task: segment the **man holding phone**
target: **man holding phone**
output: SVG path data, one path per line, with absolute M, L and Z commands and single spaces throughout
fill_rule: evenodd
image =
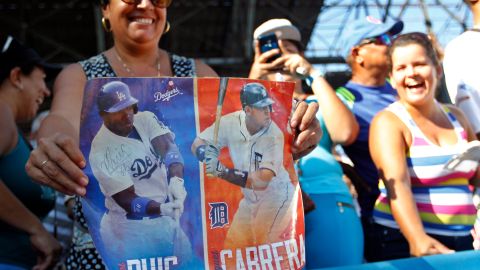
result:
M 250 79 L 280 80 L 287 81 L 295 81 L 296 83 L 294 98 L 301 100 L 305 99 L 307 95 L 303 91 L 301 85 L 301 80 L 310 77 L 310 82 L 315 77 L 321 77 L 323 74 L 313 69 L 312 65 L 304 58 L 303 53 L 304 46 L 302 44 L 301 35 L 299 29 L 286 19 L 272 19 L 265 22 L 255 29 L 254 34 L 254 43 L 255 57 L 249 75 Z
M 351 142 L 356 136 L 358 130 L 358 126 L 353 115 L 337 96 L 334 90 L 323 77 L 322 73 L 314 69 L 312 65 L 304 57 L 300 31 L 288 19 L 271 19 L 260 25 L 254 32 L 254 40 L 255 58 L 251 68 L 249 79 L 264 79 L 274 81 L 286 81 L 295 82 L 295 91 L 292 98 L 309 102 L 318 102 L 319 110 L 316 115 L 322 129 L 322 139 L 309 155 L 304 156 L 298 161 L 297 169 L 302 190 L 304 209 L 308 203 L 314 202 L 315 207 L 305 215 L 306 238 L 306 268 L 309 269 L 345 265 L 361 264 L 363 257 L 363 236 L 360 221 L 353 206 L 353 200 L 348 188 L 342 180 L 343 176 L 342 169 L 335 159 L 331 152 L 333 144 L 343 144 Z M 311 200 L 305 200 L 307 192 Z M 348 258 L 340 254 L 349 254 Z M 317 240 L 322 238 L 322 244 Z

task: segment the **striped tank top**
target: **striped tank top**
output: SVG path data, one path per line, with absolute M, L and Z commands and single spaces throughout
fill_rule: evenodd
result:
M 443 169 L 444 164 L 453 156 L 460 152 L 463 144 L 467 143 L 467 133 L 446 106 L 440 105 L 452 124 L 457 135 L 458 141 L 455 145 L 441 147 L 432 143 L 421 131 L 402 104 L 395 102 L 386 108 L 401 119 L 411 132 L 412 142 L 408 150 L 406 160 L 411 181 L 411 187 L 415 202 L 426 233 L 439 235 L 454 236 L 460 236 L 469 235 L 475 221 L 476 213 L 472 198 L 472 193 L 469 187 L 469 180 L 475 173 L 476 166 L 473 162 L 467 171 L 450 171 Z M 380 194 L 376 202 L 373 216 L 376 223 L 393 228 L 399 228 L 392 215 L 386 188 L 381 180 L 379 184 Z

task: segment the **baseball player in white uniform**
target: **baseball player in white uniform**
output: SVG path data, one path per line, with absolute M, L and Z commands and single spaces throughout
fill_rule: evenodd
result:
M 191 246 L 187 237 L 179 225 L 179 219 L 183 209 L 183 203 L 187 195 L 183 183 L 183 159 L 174 141 L 174 135 L 152 112 L 137 112 L 137 100 L 131 96 L 127 85 L 119 81 L 115 81 L 104 84 L 97 97 L 97 104 L 104 123 L 92 141 L 89 160 L 93 173 L 100 185 L 101 190 L 105 196 L 105 204 L 107 211 L 101 219 L 100 235 L 109 252 L 117 259 L 145 258 L 177 255 L 179 262 L 190 259 Z
M 212 145 L 214 129 L 213 125 L 205 129 L 195 140 L 192 146 L 192 151 L 200 161 L 205 162 L 207 175 L 213 175 L 241 187 L 244 195 L 236 212 L 226 238 L 225 247 L 243 247 L 281 241 L 291 237 L 285 235 L 293 220 L 292 210 L 296 208 L 296 201 L 292 202 L 294 187 L 283 165 L 284 136 L 281 130 L 270 118 L 273 101 L 269 96 L 264 86 L 259 83 L 250 83 L 243 86 L 241 92 L 241 99 L 243 110 L 234 112 L 221 117 L 217 145 Z M 234 164 L 234 168 L 227 168 L 218 160 L 219 150 L 228 146 L 230 156 Z

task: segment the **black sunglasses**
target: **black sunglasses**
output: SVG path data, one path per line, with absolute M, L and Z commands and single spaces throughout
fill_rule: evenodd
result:
M 159 8 L 166 8 L 171 4 L 172 0 L 150 0 L 153 5 Z M 124 3 L 132 5 L 137 5 L 141 3 L 143 1 L 141 0 L 122 0 Z
M 374 43 L 374 44 L 381 45 L 391 46 L 392 42 L 392 36 L 389 34 L 385 33 L 378 36 L 377 37 L 367 38 L 361 41 L 357 46 L 361 46 Z

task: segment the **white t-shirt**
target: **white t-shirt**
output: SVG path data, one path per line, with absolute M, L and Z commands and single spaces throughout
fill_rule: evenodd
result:
M 446 46 L 443 64 L 447 88 L 451 100 L 455 104 L 463 111 L 470 122 L 475 132 L 480 133 L 480 45 L 480 31 L 469 30 L 454 39 Z

